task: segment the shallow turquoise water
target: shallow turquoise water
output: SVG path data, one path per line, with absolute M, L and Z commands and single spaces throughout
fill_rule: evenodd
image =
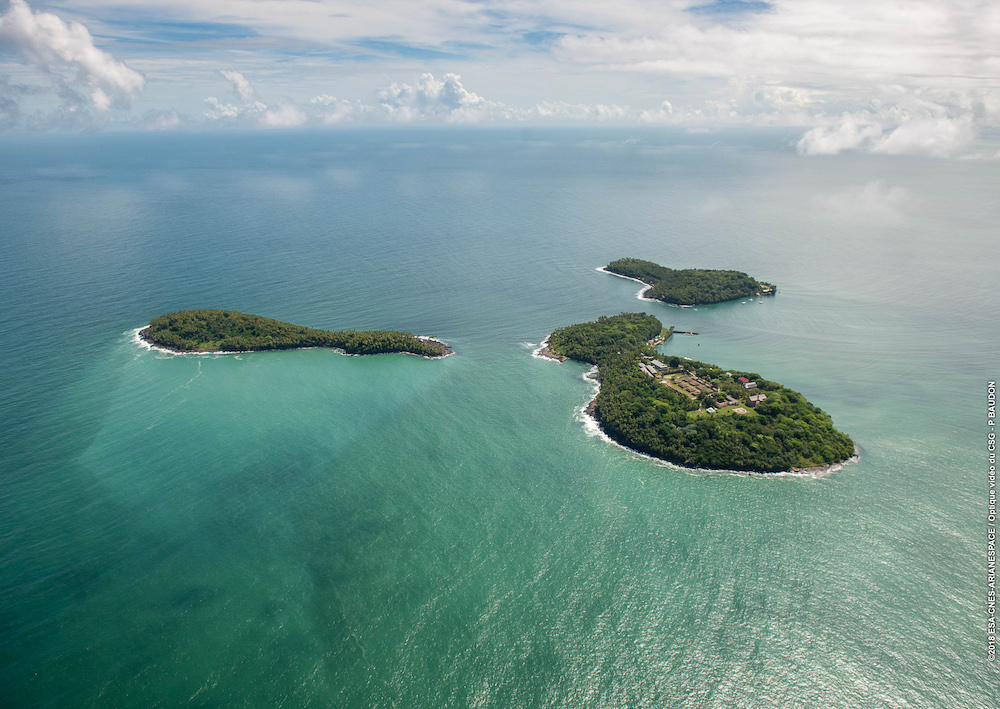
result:
M 0 407 L 0 703 L 11 706 L 663 707 L 993 707 L 998 703 L 998 666 L 985 662 L 985 384 L 997 375 L 994 272 L 996 161 L 939 161 L 859 156 L 822 160 L 795 157 L 785 136 L 646 134 L 637 142 L 617 131 L 410 131 L 265 135 L 20 138 L 0 142 L 0 347 L 4 353 Z M 754 477 L 681 471 L 646 460 L 588 435 L 578 413 L 593 392 L 581 365 L 538 361 L 530 352 L 552 328 L 626 310 L 645 310 L 698 337 L 675 336 L 663 350 L 754 371 L 802 392 L 860 444 L 862 460 L 826 477 Z M 137 347 L 131 332 L 159 313 L 190 307 L 228 307 L 318 327 L 396 328 L 443 337 L 459 354 L 437 362 L 406 356 L 345 357 L 324 350 L 199 357 L 163 355 Z M 775 299 L 684 310 L 635 300 L 638 285 L 594 270 L 625 254 L 679 266 L 737 268 L 781 286 Z

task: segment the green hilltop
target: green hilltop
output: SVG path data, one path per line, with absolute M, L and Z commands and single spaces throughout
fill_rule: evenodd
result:
M 616 441 L 636 451 L 687 467 L 768 472 L 823 466 L 843 461 L 855 455 L 851 438 L 835 429 L 830 416 L 794 391 L 749 372 L 725 371 L 715 365 L 673 357 L 660 357 L 650 344 L 664 331 L 659 320 L 650 315 L 629 313 L 557 329 L 548 338 L 548 349 L 552 354 L 598 365 L 600 390 L 591 407 L 603 430 Z
M 728 270 L 688 269 L 679 270 L 668 268 L 652 262 L 633 258 L 623 258 L 611 262 L 604 270 L 639 280 L 652 286 L 643 293 L 645 297 L 676 305 L 705 305 L 754 296 L 773 295 L 777 290 L 774 285 L 756 280 L 744 272 Z

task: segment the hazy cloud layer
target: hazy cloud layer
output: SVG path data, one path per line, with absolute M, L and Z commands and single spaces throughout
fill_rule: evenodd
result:
M 440 80 L 430 73 L 425 73 L 411 85 L 404 82 L 391 82 L 388 87 L 377 91 L 372 102 L 342 99 L 329 94 L 321 94 L 310 99 L 307 109 L 298 108 L 302 121 L 328 125 L 350 123 L 418 123 L 435 122 L 458 123 L 478 123 L 502 121 L 528 122 L 535 121 L 584 121 L 645 120 L 643 115 L 626 107 L 611 105 L 570 104 L 563 102 L 547 102 L 525 109 L 490 100 L 466 88 L 458 74 L 445 74 Z M 217 99 L 210 98 L 212 118 L 229 117 L 239 114 L 239 108 L 225 104 L 227 115 L 223 116 Z
M 150 88 L 143 100 L 157 111 L 201 113 L 210 124 L 267 127 L 364 122 L 600 121 L 645 124 L 669 123 L 694 127 L 737 124 L 802 127 L 798 148 L 802 155 L 833 155 L 849 150 L 944 157 L 962 153 L 983 128 L 1000 126 L 1000 4 L 987 0 L 776 0 L 772 2 L 724 2 L 620 0 L 613 4 L 591 0 L 429 0 L 419 3 L 402 0 L 153 0 L 74 0 L 71 18 L 31 10 L 23 0 L 12 0 L 0 23 L 0 41 L 16 50 L 21 66 L 0 63 L 8 78 L 0 87 L 0 126 L 27 125 L 24 68 L 46 75 L 58 103 L 51 115 L 83 110 L 98 116 L 128 105 L 144 88 L 142 70 L 164 98 L 157 104 Z M 232 95 L 220 98 L 212 84 L 221 76 L 232 85 Z M 107 44 L 99 49 L 84 23 Z

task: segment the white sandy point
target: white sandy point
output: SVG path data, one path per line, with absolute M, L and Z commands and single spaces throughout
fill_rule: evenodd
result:
M 636 298 L 642 301 L 655 302 L 669 307 L 684 308 L 695 307 L 688 305 L 679 305 L 662 301 L 655 299 L 646 297 L 645 293 L 650 290 L 652 286 L 639 279 L 612 272 L 603 267 L 595 268 L 597 271 L 643 284 L 644 287 L 637 293 Z

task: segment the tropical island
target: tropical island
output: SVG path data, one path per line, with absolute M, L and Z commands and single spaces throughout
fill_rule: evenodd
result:
M 649 286 L 641 296 L 674 305 L 703 305 L 756 296 L 775 295 L 778 289 L 772 284 L 758 281 L 744 272 L 728 270 L 690 269 L 673 269 L 645 260 L 630 258 L 623 258 L 611 262 L 602 270 L 643 282 Z
M 428 357 L 443 357 L 453 352 L 445 344 L 435 339 L 416 336 L 410 333 L 391 330 L 377 330 L 365 331 L 352 330 L 334 331 L 310 328 L 259 316 L 226 310 L 186 310 L 159 316 L 153 319 L 149 326 L 139 331 L 138 336 L 148 344 L 179 353 L 236 352 L 323 347 L 339 349 L 348 354 L 375 354 L 401 352 Z
M 834 428 L 830 416 L 810 403 L 800 394 L 751 372 L 726 371 L 714 365 L 676 357 L 660 357 L 653 347 L 658 337 L 668 335 L 657 318 L 643 313 L 627 313 L 557 329 L 548 337 L 543 355 L 561 360 L 567 358 L 596 365 L 600 390 L 588 408 L 609 438 L 635 451 L 686 467 L 762 472 L 775 472 L 823 467 L 847 460 L 856 454 L 852 439 Z

